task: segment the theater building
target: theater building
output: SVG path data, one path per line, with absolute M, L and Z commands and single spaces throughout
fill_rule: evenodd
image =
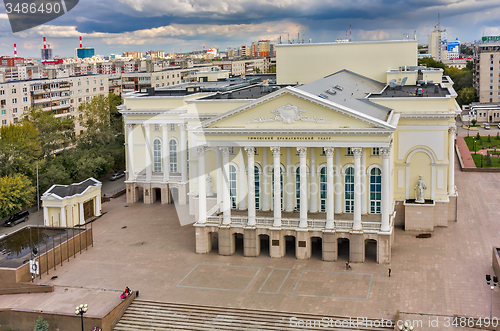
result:
M 277 46 L 278 85 L 254 82 L 223 81 L 132 94 L 126 97 L 122 110 L 127 128 L 127 201 L 152 203 L 160 193 L 163 204 L 174 200 L 187 205 L 195 220 L 196 252 L 206 253 L 216 248 L 221 255 L 232 255 L 237 248 L 250 257 L 268 253 L 271 257 L 282 257 L 292 250 L 298 259 L 307 259 L 318 252 L 324 261 L 348 260 L 363 263 L 368 255 L 379 263 L 390 263 L 395 227 L 428 231 L 456 220 L 456 192 L 454 182 L 454 158 L 455 116 L 460 112 L 451 80 L 439 70 L 417 67 L 417 41 L 389 41 L 360 43 L 289 45 Z M 423 203 L 416 203 L 416 185 L 421 175 L 423 182 Z M 179 133 L 168 130 L 173 124 L 179 129 Z M 172 138 L 177 146 L 171 150 Z M 177 172 L 171 171 L 177 161 Z

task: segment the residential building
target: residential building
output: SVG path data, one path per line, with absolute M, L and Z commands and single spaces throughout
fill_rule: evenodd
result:
M 474 64 L 473 86 L 476 87 L 480 103 L 497 103 L 500 101 L 499 97 L 500 89 L 500 37 L 490 36 L 487 37 L 483 37 L 482 41 L 475 43 Z
M 417 66 L 417 41 L 382 41 L 371 42 L 277 45 L 278 85 L 240 78 L 209 82 L 184 84 L 164 89 L 145 89 L 126 95 L 121 109 L 126 127 L 127 203 L 177 202 L 180 207 L 186 204 L 195 221 L 196 253 L 206 253 L 214 249 L 223 255 L 233 255 L 237 246 L 245 256 L 257 256 L 264 250 L 272 257 L 281 257 L 291 250 L 299 260 L 309 258 L 313 249 L 320 249 L 324 261 L 336 261 L 341 255 L 353 262 L 364 262 L 367 251 L 375 255 L 378 263 L 390 263 L 396 226 L 406 230 L 433 231 L 435 226 L 447 226 L 449 221 L 456 221 L 457 196 L 454 181 L 455 116 L 460 113 L 452 81 L 439 70 L 426 70 Z
M 276 56 L 275 49 L 275 45 L 270 42 L 272 41 L 268 40 L 260 40 L 257 42 L 252 42 L 251 49 L 252 52 L 252 56 L 257 57 L 265 57 Z
M 92 58 L 95 54 L 94 48 L 90 47 L 79 47 L 81 48 L 77 48 L 76 51 L 77 58 L 81 59 L 88 58 Z
M 143 56 L 143 52 L 141 51 L 126 51 L 128 52 L 123 52 L 122 57 L 126 57 L 136 59 L 141 59 Z
M 164 59 L 165 57 L 165 52 L 160 50 L 156 50 L 158 51 L 148 51 L 146 52 L 146 56 L 149 56 L 151 60 L 158 59 Z
M 434 29 L 428 36 L 428 53 L 431 54 L 433 59 L 439 62 L 447 58 L 447 33 L 446 29 L 442 28 L 439 22 L 434 28 Z

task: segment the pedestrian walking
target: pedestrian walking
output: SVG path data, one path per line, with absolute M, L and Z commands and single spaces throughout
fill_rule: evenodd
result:
M 388 270 L 388 276 L 391 277 L 391 271 L 392 271 L 390 267 Z
M 349 268 L 349 262 L 346 262 L 346 270 L 350 269 Z

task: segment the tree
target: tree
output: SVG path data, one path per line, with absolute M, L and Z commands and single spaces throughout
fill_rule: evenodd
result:
M 486 164 L 488 166 L 492 166 L 492 162 L 490 154 L 490 152 L 488 149 L 487 154 L 485 158 Z
M 467 87 L 460 90 L 456 99 L 457 103 L 461 106 L 464 105 L 468 105 L 472 103 L 473 102 L 477 102 L 478 100 L 477 91 L 475 87 Z
M 48 322 L 44 320 L 40 315 L 39 317 L 36 321 L 34 329 L 34 331 L 47 331 L 49 330 L 49 326 Z
M 25 113 L 25 117 L 23 120 L 31 123 L 38 131 L 40 143 L 41 145 L 42 155 L 47 156 L 53 154 L 58 150 L 69 145 L 73 141 L 74 124 L 73 120 L 70 116 L 57 118 L 49 111 L 44 111 L 40 108 L 29 108 Z
M 423 58 L 418 60 L 418 65 L 424 65 L 428 68 L 440 68 L 445 69 L 446 66 L 443 63 L 435 61 L 433 58 Z
M 22 210 L 26 206 L 27 206 L 33 201 L 35 190 L 30 181 L 25 175 L 21 174 L 8 175 L 0 178 L 0 218 L 8 216 L 15 212 Z
M 271 64 L 273 65 L 270 65 L 269 69 L 269 73 L 276 73 L 276 64 Z
M 471 123 L 472 123 L 473 126 L 476 125 L 477 121 L 476 119 L 472 119 Z
M 67 185 L 72 183 L 71 175 L 67 169 L 63 165 L 58 163 L 58 160 L 53 160 L 52 162 L 48 162 L 44 164 L 41 168 L 39 178 L 40 192 L 44 192 L 54 184 Z
M 33 175 L 34 165 L 34 161 L 41 156 L 41 145 L 38 139 L 38 131 L 30 122 L 23 122 L 25 123 L 12 124 L 8 126 L 4 126 L 0 127 L 0 176 L 4 176 L 15 173 L 23 173 L 29 176 Z

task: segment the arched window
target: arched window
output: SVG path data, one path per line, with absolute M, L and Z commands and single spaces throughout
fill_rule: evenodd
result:
M 230 199 L 231 209 L 236 209 L 237 207 L 237 179 L 236 169 L 234 165 L 229 165 L 229 177 L 230 195 Z
M 177 141 L 173 139 L 169 142 L 170 163 L 170 173 L 177 173 L 178 171 L 178 166 L 177 147 Z
M 319 185 L 320 193 L 320 212 L 324 212 L 326 211 L 327 191 L 327 167 L 322 167 L 320 173 L 320 187 Z
M 370 213 L 375 214 L 381 214 L 381 172 L 379 168 L 373 168 L 370 172 Z
M 345 212 L 348 213 L 353 213 L 354 211 L 354 168 L 349 166 L 346 170 L 345 175 L 345 200 L 344 198 L 345 204 Z
M 280 180 L 281 206 L 281 210 L 284 210 L 283 195 L 283 170 L 280 166 Z M 271 207 L 273 211 L 274 209 L 274 168 L 273 168 L 271 176 L 271 182 L 272 196 Z
M 162 172 L 162 157 L 161 153 L 162 147 L 161 142 L 159 139 L 155 139 L 153 143 L 153 172 Z
M 259 168 L 256 166 L 254 166 L 255 190 L 255 208 L 256 210 L 260 210 L 260 179 Z

